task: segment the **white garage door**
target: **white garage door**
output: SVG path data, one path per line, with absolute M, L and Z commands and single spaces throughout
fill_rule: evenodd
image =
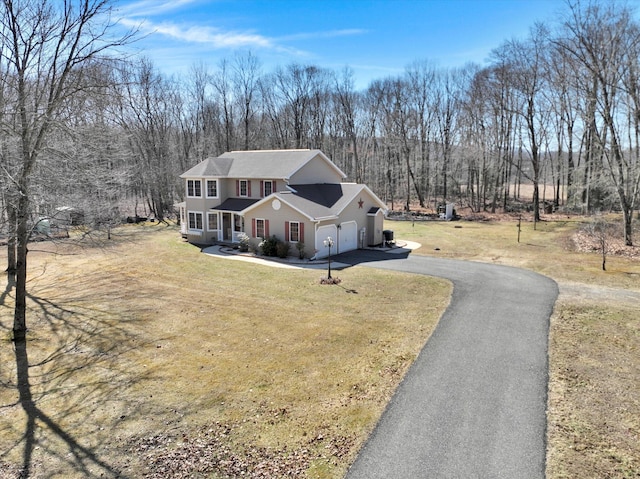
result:
M 334 245 L 331 249 L 331 254 L 337 254 L 338 239 L 337 232 L 337 227 L 333 225 L 320 226 L 316 231 L 315 248 L 317 251 L 316 258 L 326 258 L 329 254 L 329 248 L 324 246 L 323 241 L 330 237 L 334 240 Z
M 338 252 L 340 253 L 357 249 L 358 245 L 357 229 L 357 225 L 355 221 L 341 223 L 340 227 L 339 238 L 339 247 Z

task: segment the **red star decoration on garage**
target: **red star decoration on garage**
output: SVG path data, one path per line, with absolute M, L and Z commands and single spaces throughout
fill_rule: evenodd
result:
M 363 208 L 363 204 L 364 204 L 363 200 L 360 198 L 358 202 L 359 208 L 361 209 Z

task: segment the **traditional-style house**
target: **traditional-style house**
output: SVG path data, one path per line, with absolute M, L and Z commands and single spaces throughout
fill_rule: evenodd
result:
M 323 241 L 330 236 L 334 244 L 331 255 L 367 246 L 377 245 L 383 242 L 383 218 L 387 207 L 366 185 L 342 182 L 347 176 L 319 150 L 271 150 L 266 151 L 231 151 L 217 157 L 208 158 L 179 176 L 185 181 L 186 202 L 180 203 L 181 232 L 190 242 L 198 244 L 213 244 L 219 242 L 238 243 L 243 233 L 256 240 L 273 236 L 292 244 L 301 244 L 308 258 L 324 258 L 330 253 Z

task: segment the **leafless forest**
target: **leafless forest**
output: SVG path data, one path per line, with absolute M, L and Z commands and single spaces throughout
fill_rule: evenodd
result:
M 137 31 L 122 32 L 107 0 L 3 0 L 0 29 L 0 180 L 3 236 L 8 243 L 8 270 L 18 270 L 17 290 L 22 290 L 20 268 L 26 268 L 26 243 L 34 231 L 45 232 L 59 217 L 107 228 L 128 215 L 170 217 L 183 192 L 178 175 L 208 156 L 239 149 L 319 148 L 347 174 L 350 181 L 365 182 L 394 209 L 433 208 L 446 201 L 475 212 L 530 210 L 538 220 L 541 211 L 552 209 L 582 213 L 615 210 L 623 213 L 625 244 L 632 245 L 632 222 L 640 185 L 640 28 L 637 13 L 619 3 L 566 1 L 563 14 L 547 24 L 533 24 L 527 38 L 509 39 L 494 48 L 487 66 L 469 64 L 459 68 L 442 68 L 426 59 L 416 59 L 401 75 L 373 80 L 366 89 L 356 89 L 352 71 L 347 67 L 337 72 L 318 65 L 291 63 L 266 72 L 256 54 L 242 51 L 216 65 L 208 65 L 205 58 L 181 77 L 168 77 L 148 59 L 124 54 L 137 38 Z M 521 183 L 533 188 L 533 200 L 519 197 Z

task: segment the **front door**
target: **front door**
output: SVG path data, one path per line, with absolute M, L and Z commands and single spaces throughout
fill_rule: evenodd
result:
M 222 213 L 223 221 L 223 240 L 231 242 L 233 237 L 232 222 L 232 213 Z

